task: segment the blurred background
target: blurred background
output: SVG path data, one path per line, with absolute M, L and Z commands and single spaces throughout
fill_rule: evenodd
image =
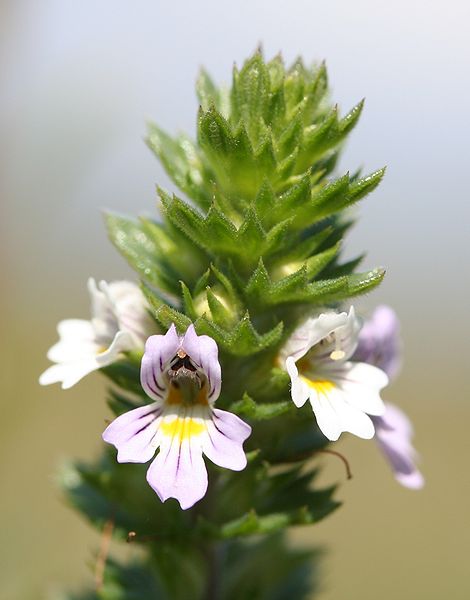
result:
M 298 542 L 327 545 L 321 600 L 468 599 L 470 537 L 468 512 L 470 498 L 468 426 L 470 414 L 467 348 L 470 335 L 468 308 L 469 281 L 468 114 L 470 83 L 470 4 L 464 0 L 397 0 L 385 3 L 368 0 L 216 2 L 138 1 L 4 0 L 0 5 L 0 235 L 3 290 L 0 299 L 2 329 L 2 379 L 0 438 L 1 497 L 0 598 L 30 600 L 93 581 L 91 567 L 99 537 L 64 504 L 54 481 L 56 469 L 67 456 L 90 458 L 98 453 L 106 411 L 103 381 L 94 373 L 69 391 L 38 387 L 37 376 L 47 367 L 46 350 L 56 340 L 55 323 L 64 317 L 88 317 L 87 276 L 110 280 L 130 276 L 128 268 L 108 242 L 99 210 L 106 208 L 133 214 L 156 212 L 155 182 L 174 189 L 142 140 L 148 118 L 172 133 L 182 129 L 194 134 L 197 105 L 193 85 L 201 64 L 220 82 L 230 82 L 233 61 L 240 64 L 261 41 L 267 58 L 281 51 L 288 63 L 300 54 L 307 61 L 326 59 L 334 96 L 344 113 L 365 95 L 367 108 L 344 153 L 341 169 L 389 167 L 383 184 L 360 207 L 360 219 L 345 250 L 350 257 L 367 248 L 365 267 L 384 265 L 389 272 L 380 290 L 360 301 L 364 312 L 382 301 L 393 305 L 401 318 L 407 358 L 402 376 L 384 395 L 411 415 L 427 483 L 422 493 L 405 490 L 395 482 L 374 444 L 347 437 L 337 446 L 350 459 L 355 479 L 345 482 L 341 462 L 323 457 L 325 483 L 342 482 L 337 495 L 345 506 L 318 526 L 293 533 Z

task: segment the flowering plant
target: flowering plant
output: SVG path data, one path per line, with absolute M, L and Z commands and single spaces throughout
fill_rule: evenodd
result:
M 59 382 L 67 389 L 93 370 L 100 370 L 110 381 L 108 404 L 115 417 L 103 432 L 103 456 L 95 465 L 70 464 L 61 477 L 67 497 L 107 538 L 126 539 L 144 548 L 127 565 L 116 562 L 102 549 L 97 557 L 94 591 L 70 598 L 271 599 L 311 597 L 313 552 L 295 550 L 286 545 L 285 532 L 290 526 L 313 525 L 339 507 L 333 488 L 317 489 L 314 459 L 346 431 L 365 439 L 375 437 L 398 480 L 407 487 L 421 487 L 423 479 L 416 467 L 409 420 L 399 409 L 383 403 L 380 393 L 399 368 L 398 322 L 392 310 L 382 306 L 364 326 L 351 304 L 353 298 L 377 287 L 384 275 L 383 268 L 355 272 L 363 257 L 344 261 L 340 242 L 351 225 L 348 209 L 379 185 L 385 170 L 333 177 L 342 144 L 362 113 L 362 101 L 342 118 L 330 103 L 325 65 L 306 68 L 299 59 L 287 70 L 280 56 L 266 63 L 259 51 L 238 71 L 235 67 L 231 90 L 218 89 L 203 71 L 196 85 L 200 103 L 196 143 L 184 135 L 173 138 L 152 124 L 147 141 L 184 197 L 158 189 L 162 212 L 161 219 L 133 219 L 114 214 L 106 215 L 110 239 L 139 275 L 140 282 L 89 283 L 92 320 L 63 320 L 58 327 L 60 340 L 47 355 L 55 363 L 40 376 L 41 384 Z

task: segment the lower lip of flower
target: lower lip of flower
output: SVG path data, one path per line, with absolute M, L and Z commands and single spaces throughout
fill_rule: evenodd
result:
M 329 380 L 313 380 L 308 378 L 302 375 L 301 378 L 309 387 L 314 389 L 317 393 L 322 395 L 326 395 L 330 392 L 336 387 L 335 383 Z
M 160 427 L 164 436 L 178 439 L 180 443 L 185 440 L 188 440 L 203 433 L 205 430 L 205 425 L 199 421 L 191 418 L 181 418 L 177 417 L 169 422 L 163 422 Z

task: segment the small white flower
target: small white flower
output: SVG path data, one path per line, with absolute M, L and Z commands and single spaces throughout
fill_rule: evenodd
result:
M 63 389 L 70 388 L 89 373 L 115 362 L 122 352 L 143 349 L 145 341 L 155 330 L 154 322 L 148 313 L 148 305 L 139 287 L 132 282 L 120 281 L 109 283 L 102 281 L 97 284 L 91 277 L 88 281 L 88 289 L 91 299 L 91 320 L 73 319 L 63 320 L 58 325 L 59 341 L 49 349 L 47 357 L 56 364 L 48 368 L 39 378 L 39 384 L 44 385 L 61 382 Z
M 309 399 L 319 427 L 327 438 L 333 441 L 337 440 L 342 432 L 350 432 L 362 438 L 368 439 L 374 437 L 374 425 L 369 415 L 381 415 L 386 411 L 379 394 L 380 390 L 388 384 L 388 377 L 383 371 L 369 364 L 351 361 L 350 358 L 356 349 L 360 325 L 352 306 L 349 313 L 328 312 L 309 319 L 295 331 L 281 352 L 281 358 L 291 379 L 291 393 L 293 402 L 299 408 Z

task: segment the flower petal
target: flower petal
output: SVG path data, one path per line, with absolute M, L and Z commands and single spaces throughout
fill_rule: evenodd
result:
M 210 337 L 206 335 L 197 335 L 192 323 L 188 328 L 181 343 L 181 347 L 190 357 L 194 365 L 203 370 L 208 379 L 209 389 L 208 399 L 212 404 L 217 399 L 220 393 L 221 385 L 221 368 L 218 359 L 218 348 L 216 342 Z
M 147 472 L 147 481 L 163 502 L 169 498 L 176 498 L 183 510 L 190 508 L 206 494 L 208 483 L 207 471 L 202 456 L 202 450 L 199 444 L 192 443 L 191 439 L 180 441 L 178 436 L 174 436 L 169 443 L 162 444 L 160 451 L 150 466 Z
M 311 318 L 306 321 L 298 328 L 294 332 L 284 347 L 281 351 L 281 356 L 285 358 L 291 356 L 297 361 L 308 352 L 311 348 L 337 329 L 347 324 L 348 320 L 348 315 L 344 312 L 340 313 L 330 312 L 320 314 L 318 317 Z
M 354 363 L 349 362 L 339 365 L 337 369 L 325 370 L 323 372 L 332 378 L 344 393 L 344 397 L 345 401 L 364 412 L 371 415 L 382 415 L 385 411 L 385 406 L 378 392 L 388 384 L 388 378 L 384 372 L 374 366 L 364 363 Z
M 312 394 L 310 400 L 317 422 L 318 426 L 324 435 L 331 441 L 337 441 L 342 432 L 341 424 L 341 420 L 335 409 L 334 404 L 330 401 L 328 397 L 321 395 L 316 395 Z
M 106 429 L 102 435 L 104 441 L 113 445 L 118 449 L 117 462 L 130 462 L 145 463 L 155 454 L 156 446 L 153 442 L 158 429 L 158 419 L 161 413 L 161 407 L 157 402 L 152 404 L 136 408 L 121 415 L 114 420 Z
M 229 412 L 217 409 L 212 410 L 212 419 L 206 423 L 208 435 L 204 437 L 202 448 L 205 455 L 214 463 L 219 466 L 237 471 L 244 469 L 247 463 L 246 457 L 243 447 L 243 442 L 248 438 L 251 433 L 251 427 L 235 415 Z
M 69 363 L 57 364 L 52 366 L 47 369 L 40 375 L 39 380 L 40 385 L 47 385 L 55 383 L 62 383 L 62 389 L 68 389 L 74 385 L 84 377 L 95 370 L 99 370 L 100 366 L 95 357 Z
M 331 329 L 326 336 L 315 342 L 316 346 L 311 348 L 311 360 L 318 365 L 320 362 L 328 365 L 332 363 L 340 364 L 349 359 L 354 352 L 357 346 L 359 332 L 362 325 L 355 314 L 354 307 L 351 306 L 349 312 L 343 322 L 336 327 Z M 340 354 L 338 358 L 332 358 L 339 350 Z M 330 321 L 331 325 L 335 322 L 331 316 Z M 347 313 L 341 313 L 342 316 Z M 337 313 L 330 313 L 333 315 Z M 324 315 L 320 315 L 320 318 Z
M 400 337 L 400 325 L 396 313 L 389 307 L 385 305 L 381 305 L 376 308 L 370 319 L 366 321 L 359 335 L 359 342 L 354 356 L 354 360 L 369 363 L 374 365 L 385 371 L 391 379 L 395 378 L 400 370 L 401 366 L 402 343 Z
M 117 332 L 109 348 L 103 352 L 99 352 L 99 348 L 91 343 L 86 346 L 82 344 L 80 354 L 84 353 L 77 359 L 64 361 L 50 367 L 40 376 L 39 381 L 40 385 L 47 385 L 58 382 L 62 382 L 62 389 L 67 389 L 71 387 L 92 371 L 97 370 L 116 361 L 121 353 L 129 348 L 130 339 L 129 334 L 122 332 Z M 57 345 L 53 353 L 56 359 L 73 356 L 73 352 L 60 354 L 60 341 Z M 65 347 L 68 347 L 72 343 L 70 339 Z M 87 357 L 85 351 L 89 353 Z
M 317 421 L 319 427 L 326 437 L 332 441 L 336 441 L 342 432 L 349 432 L 362 438 L 369 439 L 374 436 L 374 427 L 371 419 L 362 411 L 349 402 L 349 397 L 339 388 L 335 386 L 319 392 L 312 388 L 311 391 L 310 399 Z
M 121 353 L 128 351 L 132 349 L 132 339 L 128 332 L 118 331 L 115 335 L 113 340 L 108 348 L 97 355 L 97 361 L 100 368 L 108 365 L 118 360 Z
M 90 321 L 78 319 L 66 319 L 58 323 L 57 329 L 59 336 L 59 341 L 48 350 L 47 357 L 51 361 L 59 363 L 72 361 L 90 357 L 91 355 L 95 355 L 98 348 L 94 338 L 94 331 Z
M 173 324 L 165 335 L 154 335 L 149 337 L 145 345 L 145 351 L 142 359 L 141 368 L 141 384 L 146 393 L 152 398 L 156 400 L 163 400 L 166 396 L 168 383 L 164 377 L 164 374 L 171 360 L 176 354 L 180 346 L 180 341 L 174 324 Z
M 298 370 L 293 357 L 288 357 L 286 360 L 286 369 L 291 379 L 291 396 L 294 403 L 299 408 L 304 405 L 307 399 L 309 398 L 310 392 L 308 385 L 306 385 L 299 375 Z
M 424 478 L 416 466 L 416 452 L 411 443 L 411 438 L 413 431 L 411 423 L 407 416 L 397 407 L 387 403 L 385 414 L 381 417 L 374 418 L 374 422 L 376 430 L 376 439 L 378 444 L 389 463 L 394 473 L 396 479 L 403 485 L 411 489 L 420 489 L 424 484 Z
M 109 283 L 102 281 L 99 285 L 113 309 L 118 322 L 119 329 L 127 332 L 131 334 L 134 346 L 139 348 L 144 346 L 144 344 L 149 335 L 155 331 L 155 323 L 148 311 L 149 306 L 139 286 L 132 282 L 128 281 L 117 281 Z
M 105 282 L 101 282 L 98 287 L 93 277 L 88 279 L 87 285 L 90 296 L 91 304 L 91 313 L 92 317 L 91 321 L 95 334 L 95 339 L 99 345 L 108 345 L 119 329 L 119 324 L 113 306 L 102 287 Z

